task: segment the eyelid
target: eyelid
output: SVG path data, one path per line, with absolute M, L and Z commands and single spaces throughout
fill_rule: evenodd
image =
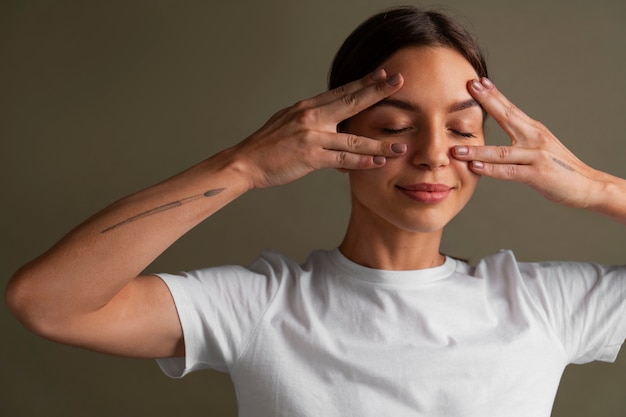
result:
M 402 128 L 383 128 L 381 129 L 384 134 L 391 134 L 389 135 L 396 134 L 400 134 L 408 131 L 412 129 L 411 127 L 404 127 Z
M 478 137 L 474 134 L 470 132 L 461 131 L 456 129 L 450 129 L 451 132 L 455 135 L 460 136 L 466 138 L 475 138 Z

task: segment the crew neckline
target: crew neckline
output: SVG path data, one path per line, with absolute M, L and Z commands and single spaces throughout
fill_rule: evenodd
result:
M 386 284 L 406 286 L 413 286 L 425 284 L 444 279 L 452 275 L 456 269 L 457 265 L 457 260 L 445 255 L 445 260 L 443 264 L 435 267 L 415 270 L 383 270 L 367 267 L 356 263 L 348 258 L 337 248 L 328 252 L 331 262 L 350 277 L 362 281 L 382 284 Z

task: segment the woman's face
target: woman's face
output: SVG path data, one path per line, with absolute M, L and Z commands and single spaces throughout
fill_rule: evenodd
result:
M 466 85 L 469 80 L 477 79 L 478 75 L 468 61 L 453 49 L 442 47 L 410 47 L 398 51 L 380 66 L 390 75 L 400 72 L 404 78 L 404 86 L 395 94 L 350 119 L 345 127 L 348 132 L 386 141 L 407 143 L 407 154 L 398 158 L 388 158 L 385 167 L 371 170 L 355 170 L 350 172 L 353 206 L 353 220 L 367 228 L 375 227 L 392 228 L 410 232 L 441 232 L 443 228 L 467 203 L 476 188 L 478 177 L 469 170 L 467 164 L 451 157 L 451 147 L 458 145 L 483 145 L 484 141 L 482 110 L 469 94 Z

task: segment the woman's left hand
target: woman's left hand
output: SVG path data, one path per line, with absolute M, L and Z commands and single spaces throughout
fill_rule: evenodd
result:
M 575 156 L 542 124 L 526 115 L 500 93 L 489 79 L 484 78 L 479 81 L 475 80 L 468 82 L 468 90 L 488 114 L 492 116 L 495 120 L 511 138 L 511 146 L 456 146 L 452 153 L 455 158 L 469 162 L 470 169 L 477 174 L 495 178 L 525 183 L 538 191 L 550 200 L 570 207 L 589 208 L 598 203 L 596 199 L 605 182 L 605 174 L 586 165 Z

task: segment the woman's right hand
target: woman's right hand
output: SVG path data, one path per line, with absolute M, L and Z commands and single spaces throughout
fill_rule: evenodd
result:
M 259 130 L 239 144 L 200 163 L 167 180 L 122 199 L 82 223 L 52 248 L 16 272 L 7 289 L 7 305 L 25 326 L 36 333 L 53 340 L 98 351 L 137 357 L 168 357 L 184 355 L 184 339 L 171 294 L 162 280 L 154 276 L 138 276 L 146 267 L 183 234 L 252 187 L 266 187 L 290 182 L 316 169 L 330 167 L 349 169 L 372 168 L 384 165 L 386 158 L 403 154 L 404 147 L 394 150 L 389 143 L 337 132 L 337 124 L 367 108 L 401 88 L 403 80 L 400 74 L 390 78 L 381 70 L 358 81 L 301 102 L 276 114 Z
M 320 168 L 335 168 L 348 170 L 377 168 L 386 164 L 386 158 L 401 156 L 406 150 L 406 145 L 386 142 L 337 131 L 337 125 L 394 93 L 402 87 L 403 79 L 399 73 L 388 77 L 384 70 L 378 70 L 361 79 L 311 98 L 299 102 L 278 112 L 260 129 L 230 150 L 243 165 L 245 173 L 250 181 L 250 188 L 263 188 L 288 183 Z

